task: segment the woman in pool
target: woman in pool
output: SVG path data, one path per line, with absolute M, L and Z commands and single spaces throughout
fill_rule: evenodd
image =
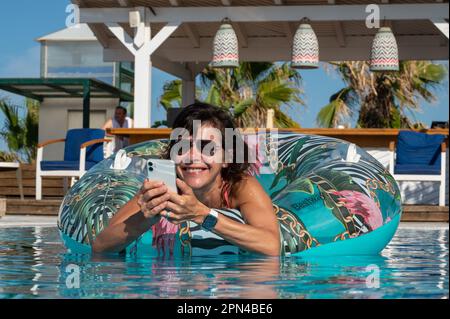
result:
M 153 229 L 154 243 L 161 243 L 167 235 L 174 234 L 181 223 L 191 221 L 214 233 L 230 243 L 246 251 L 277 257 L 280 253 L 280 236 L 278 222 L 274 213 L 271 200 L 257 180 L 249 174 L 250 164 L 236 162 L 236 143 L 233 143 L 233 149 L 225 149 L 226 143 L 217 141 L 217 130 L 225 137 L 225 128 L 236 128 L 228 113 L 221 109 L 207 104 L 196 103 L 183 109 L 175 121 L 174 127 L 187 129 L 190 136 L 184 136 L 178 142 L 190 145 L 187 152 L 176 152 L 172 158 L 177 164 L 177 183 L 179 194 L 171 192 L 162 182 L 146 179 L 139 193 L 118 211 L 109 224 L 95 239 L 92 245 L 93 252 L 120 252 L 149 229 Z M 212 209 L 225 207 L 240 210 L 245 225 Z M 225 163 L 225 153 L 233 156 L 233 163 Z M 195 121 L 201 121 L 201 130 L 194 130 Z M 173 155 L 169 147 L 166 158 Z M 210 151 L 202 151 L 205 145 Z M 172 142 L 171 148 L 177 144 Z

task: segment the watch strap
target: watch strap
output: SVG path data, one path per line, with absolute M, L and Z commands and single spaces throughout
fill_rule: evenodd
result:
M 203 228 L 209 231 L 213 230 L 218 220 L 218 212 L 212 209 L 211 209 L 208 214 L 205 218 L 201 226 Z

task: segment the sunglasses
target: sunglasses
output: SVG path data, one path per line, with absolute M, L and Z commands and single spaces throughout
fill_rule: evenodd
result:
M 170 140 L 170 150 L 176 145 L 177 149 L 177 155 L 179 156 L 187 154 L 195 145 L 196 149 L 201 151 L 202 155 L 209 156 L 213 157 L 220 148 L 217 143 L 211 140 L 202 140 L 204 139 L 199 140 L 183 139 L 176 140 Z

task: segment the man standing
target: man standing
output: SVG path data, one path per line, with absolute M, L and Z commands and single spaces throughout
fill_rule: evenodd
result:
M 102 128 L 105 130 L 109 128 L 133 128 L 133 120 L 127 116 L 127 110 L 121 106 L 116 106 L 114 117 L 110 119 L 106 122 Z M 114 136 L 114 139 L 112 145 L 113 152 L 116 152 L 121 149 L 129 145 L 129 138 L 122 136 Z

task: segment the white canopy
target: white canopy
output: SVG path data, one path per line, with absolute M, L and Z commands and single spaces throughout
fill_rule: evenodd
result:
M 368 60 L 373 37 L 378 29 L 366 27 L 366 19 L 372 12 L 368 5 L 378 2 L 381 22 L 392 28 L 398 42 L 400 59 L 407 60 L 448 60 L 448 20 L 449 10 L 448 1 L 437 0 L 255 0 L 71 0 L 80 8 L 80 23 L 87 23 L 104 48 L 104 60 L 109 61 L 134 61 L 136 73 L 135 110 L 137 127 L 150 127 L 150 70 L 152 65 L 183 79 L 184 105 L 194 101 L 195 77 L 211 60 L 213 38 L 224 18 L 231 19 L 239 40 L 240 61 L 289 61 L 291 57 L 292 38 L 302 18 L 308 18 L 319 39 L 321 61 L 354 60 Z

